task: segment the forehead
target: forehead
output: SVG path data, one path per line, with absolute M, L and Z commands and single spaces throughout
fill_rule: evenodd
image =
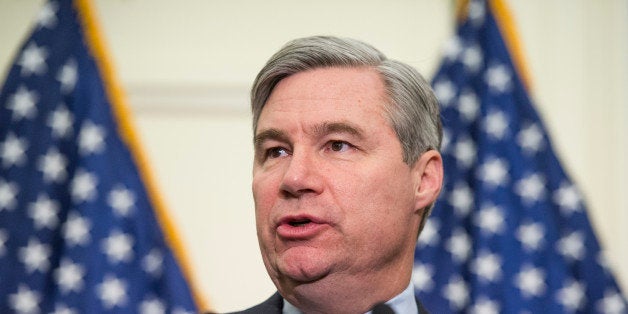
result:
M 285 122 L 290 119 L 298 119 L 302 121 L 327 119 L 332 120 L 356 120 L 367 119 L 363 123 L 386 122 L 385 115 L 385 108 L 387 100 L 384 83 L 379 73 L 371 67 L 346 68 L 342 67 L 333 67 L 310 70 L 292 75 L 279 82 L 268 99 L 261 113 L 258 123 L 258 129 L 270 127 L 276 127 L 277 123 Z

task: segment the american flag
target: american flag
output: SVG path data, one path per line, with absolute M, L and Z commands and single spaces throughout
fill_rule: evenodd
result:
M 445 175 L 443 191 L 417 245 L 413 275 L 417 295 L 432 313 L 628 313 L 626 302 L 603 258 L 599 244 L 589 223 L 581 194 L 562 168 L 553 150 L 545 128 L 534 108 L 502 33 L 508 14 L 502 1 L 468 1 L 465 15 L 459 22 L 455 36 L 447 43 L 441 66 L 433 80 L 433 87 L 441 105 L 444 128 L 443 154 Z
M 19 52 L 0 93 L 0 313 L 192 313 L 197 311 L 192 294 L 178 261 L 162 227 L 165 223 L 153 208 L 154 203 L 144 186 L 137 156 L 131 148 L 130 136 L 112 102 L 97 50 L 97 33 L 89 3 L 82 1 L 61 0 L 47 2 L 37 16 L 33 31 Z

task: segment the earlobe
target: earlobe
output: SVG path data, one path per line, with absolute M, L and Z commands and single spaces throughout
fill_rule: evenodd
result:
M 435 202 L 440 192 L 442 186 L 444 174 L 443 171 L 442 158 L 439 152 L 435 150 L 429 150 L 421 155 L 415 164 L 413 169 L 417 178 L 417 182 L 415 191 L 416 195 L 416 203 L 415 208 L 417 211 L 422 209 Z

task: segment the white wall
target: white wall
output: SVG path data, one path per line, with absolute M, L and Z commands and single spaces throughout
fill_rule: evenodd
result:
M 450 33 L 453 13 L 452 2 L 439 0 L 383 0 L 309 1 L 299 0 L 231 1 L 97 0 L 97 7 L 117 72 L 127 91 L 140 133 L 162 191 L 185 241 L 200 288 L 217 311 L 236 310 L 259 302 L 275 291 L 262 266 L 256 242 L 250 186 L 252 153 L 247 91 L 252 79 L 268 57 L 289 39 L 314 34 L 330 34 L 360 38 L 371 43 L 392 57 L 410 63 L 430 78 L 439 60 L 439 49 Z M 554 0 L 509 0 L 521 34 L 533 82 L 533 93 L 540 111 L 549 127 L 564 164 L 584 192 L 590 208 L 590 216 L 624 286 L 628 290 L 628 269 L 622 261 L 628 260 L 628 229 L 624 226 L 628 221 L 628 164 L 628 3 L 624 0 Z M 0 0 L 0 71 L 4 72 L 36 9 L 42 0 Z

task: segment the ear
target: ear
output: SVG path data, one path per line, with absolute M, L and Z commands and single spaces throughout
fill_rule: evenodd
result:
M 444 174 L 443 171 L 442 158 L 439 152 L 435 150 L 429 150 L 421 155 L 415 163 L 413 167 L 413 173 L 416 179 L 415 194 L 415 210 L 420 211 L 429 205 L 435 202 L 440 192 L 442 186 Z

